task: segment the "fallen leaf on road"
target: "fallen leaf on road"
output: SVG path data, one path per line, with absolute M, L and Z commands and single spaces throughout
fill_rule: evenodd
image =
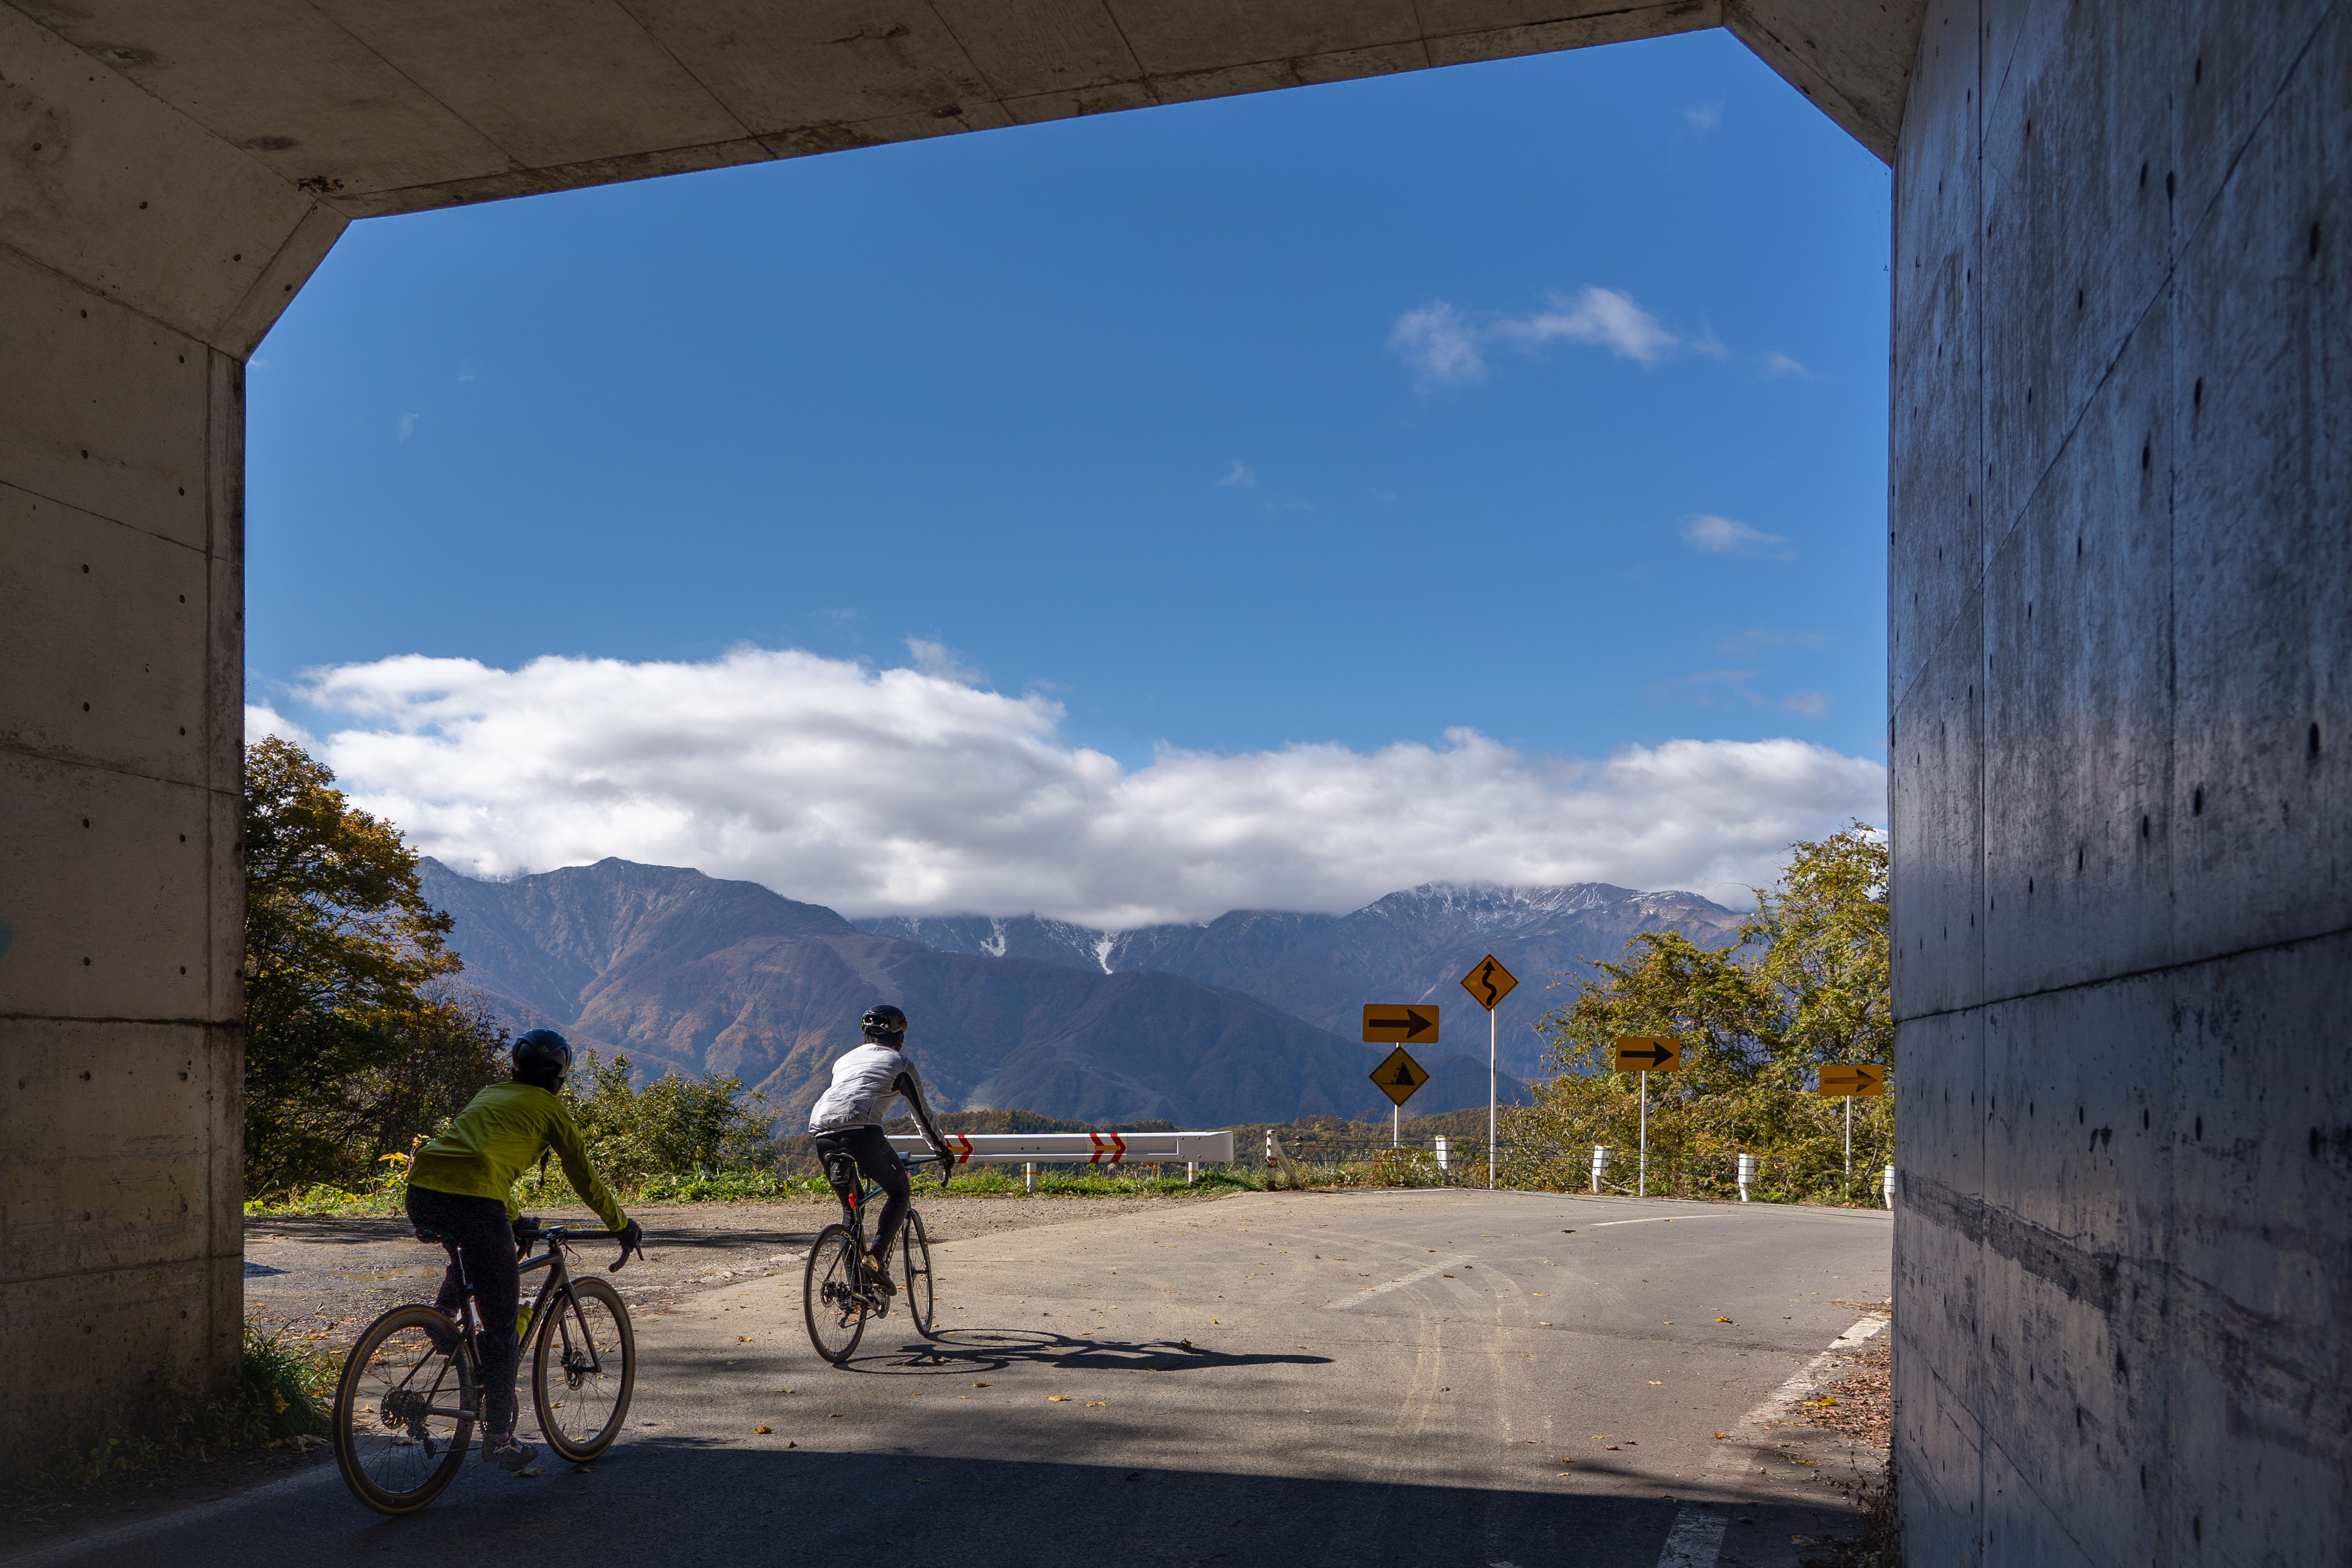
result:
M 830 1413 L 828 1418 L 841 1418 L 841 1413 L 836 1412 L 835 1413 Z
M 1575 1234 L 1574 1229 L 1565 1229 L 1560 1233 L 1564 1235 Z
M 746 1343 L 751 1342 L 749 1336 L 738 1336 L 737 1342 L 741 1343 Z
M 985 1388 L 991 1386 L 991 1383 L 976 1381 L 971 1385 L 977 1388 Z
M 770 1435 L 772 1431 L 771 1427 L 763 1424 L 755 1426 L 755 1435 Z
M 1722 1440 L 1727 1439 L 1728 1435 L 1719 1431 L 1713 1434 L 1714 1438 L 1717 1440 Z
M 796 1447 L 796 1442 L 793 1440 L 788 1440 L 787 1448 L 793 1448 Z
M 1103 1407 L 1107 1405 L 1107 1401 L 1087 1401 L 1086 1404 L 1087 1407 Z
M 1662 1384 L 1660 1380 L 1649 1380 L 1650 1385 L 1658 1386 Z
M 1618 1451 L 1618 1445 L 1612 1444 L 1606 1446 L 1607 1451 Z
M 1734 1321 L 1727 1316 L 1719 1316 L 1716 1321 L 1720 1323 L 1730 1323 Z
M 1063 1395 L 1047 1396 L 1049 1402 L 1066 1402 L 1070 1396 Z

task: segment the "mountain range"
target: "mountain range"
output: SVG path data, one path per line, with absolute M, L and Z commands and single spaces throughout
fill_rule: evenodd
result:
M 1501 1070 L 1524 1079 L 1547 1073 L 1538 1020 L 1595 973 L 1590 960 L 1615 958 L 1636 933 L 1675 931 L 1707 947 L 1734 942 L 1741 916 L 1695 894 L 1679 891 L 1642 892 L 1601 883 L 1524 888 L 1433 883 L 1388 895 L 1348 915 L 1260 910 L 1234 910 L 1202 925 L 1157 925 L 1122 931 L 1097 930 L 1034 916 L 884 917 L 856 921 L 861 930 L 983 958 L 1037 961 L 1108 973 L 1164 972 L 1247 995 L 1347 1039 L 1360 1033 L 1360 1008 L 1366 1001 L 1438 1005 L 1442 1044 L 1446 1050 L 1484 1058 L 1487 1019 L 1459 981 L 1489 952 L 1520 981 L 1496 1013 L 1496 1046 Z
M 731 1076 L 766 1095 L 782 1130 L 796 1130 L 866 1006 L 887 1000 L 910 1015 L 909 1047 L 941 1110 L 1012 1107 L 1093 1123 L 1155 1119 L 1208 1127 L 1317 1115 L 1385 1116 L 1389 1106 L 1367 1077 L 1385 1050 L 1369 1047 L 1242 991 L 1159 966 L 1108 970 L 1101 962 L 1056 962 L 997 952 L 964 952 L 855 924 L 831 910 L 786 899 L 760 885 L 614 859 L 502 881 L 470 879 L 429 858 L 420 867 L 425 895 L 454 918 L 451 945 L 466 959 L 463 978 L 511 1028 L 559 1027 L 583 1047 L 627 1055 L 644 1078 L 667 1071 Z M 1413 1106 L 1435 1112 L 1486 1102 L 1486 1062 L 1470 1056 L 1416 1048 L 1431 1077 Z M 1247 928 L 1326 922 L 1328 916 L 1242 918 L 1227 971 L 1254 973 Z M 1505 1099 L 1524 1099 L 1524 1086 L 1506 1078 Z M 1218 944 L 1195 941 L 1188 952 L 1212 953 Z

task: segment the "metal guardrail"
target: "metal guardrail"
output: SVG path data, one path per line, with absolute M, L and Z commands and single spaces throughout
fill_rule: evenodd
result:
M 1115 1166 L 1126 1163 L 1226 1163 L 1234 1159 L 1234 1137 L 1230 1131 L 1157 1132 L 1063 1132 L 1027 1134 L 944 1135 L 959 1163 L 1077 1163 Z M 892 1148 L 906 1153 L 927 1153 L 931 1146 L 920 1135 L 891 1136 Z

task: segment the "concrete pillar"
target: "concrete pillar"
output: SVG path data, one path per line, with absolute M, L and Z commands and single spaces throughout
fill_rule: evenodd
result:
M 2352 12 L 2315 0 L 2061 4 L 1937 0 L 1927 15 L 1895 167 L 1890 651 L 1895 985 L 1902 1066 L 1894 1334 L 1907 1556 L 1941 1564 L 2343 1561 L 2352 1550 L 2352 1339 L 2343 1332 L 2352 1240 L 2352 1067 L 2345 1019 L 2352 946 Z
M 200 1387 L 233 1364 L 241 1319 L 240 1082 L 243 357 L 341 227 L 301 195 L 3 6 L 0 13 L 0 1476 L 129 1425 L 157 1363 Z

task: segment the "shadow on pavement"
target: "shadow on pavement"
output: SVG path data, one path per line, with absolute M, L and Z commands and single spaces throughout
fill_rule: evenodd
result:
M 1050 1366 L 1159 1373 L 1280 1364 L 1329 1365 L 1331 1357 L 1310 1354 L 1237 1354 L 1192 1347 L 1182 1341 L 1129 1342 L 1069 1336 L 1032 1330 L 965 1327 L 944 1331 L 932 1342 L 910 1339 L 891 1352 L 873 1348 L 878 1326 L 868 1326 L 866 1345 L 840 1370 L 873 1374 L 903 1375 L 1005 1369 L 1018 1363 Z M 886 1339 L 890 1323 L 887 1319 L 880 1327 Z

